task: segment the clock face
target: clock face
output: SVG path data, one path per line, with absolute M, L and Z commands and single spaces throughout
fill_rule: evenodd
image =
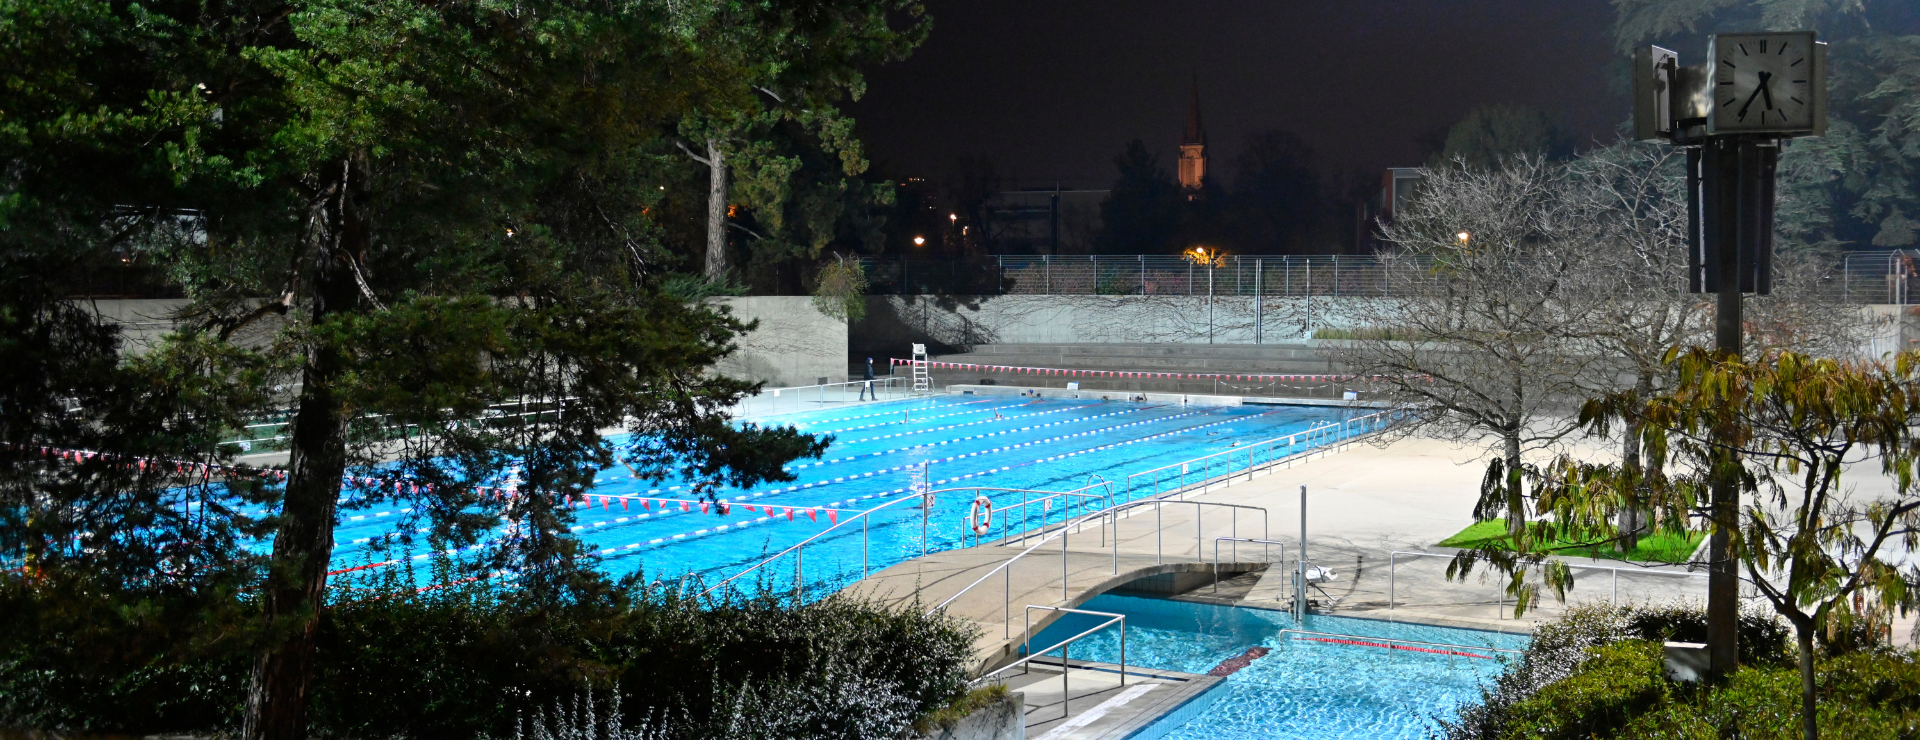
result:
M 1712 130 L 1717 133 L 1806 131 L 1814 128 L 1817 96 L 1822 85 L 1813 32 L 1796 33 L 1728 34 L 1714 36 L 1710 44 L 1711 62 L 1709 86 L 1713 101 Z

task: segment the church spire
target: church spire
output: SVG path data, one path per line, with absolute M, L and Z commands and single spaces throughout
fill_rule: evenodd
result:
M 1201 122 L 1198 97 L 1197 75 L 1195 75 L 1186 127 L 1180 148 L 1178 167 L 1178 177 L 1181 187 L 1188 191 L 1189 199 L 1195 198 L 1202 187 L 1206 176 L 1207 160 L 1205 149 L 1205 133 Z

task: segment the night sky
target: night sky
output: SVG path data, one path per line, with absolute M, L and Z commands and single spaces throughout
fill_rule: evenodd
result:
M 1504 102 L 1528 104 L 1558 117 L 1579 143 L 1607 137 L 1628 114 L 1625 93 L 1609 82 L 1612 12 L 1607 0 L 1160 0 L 929 0 L 932 36 L 909 60 L 870 71 L 867 96 L 851 108 L 880 175 L 941 178 L 962 155 L 986 155 L 1011 188 L 1061 180 L 1069 187 L 1106 187 L 1113 177 L 1112 157 L 1132 138 L 1144 139 L 1171 171 L 1193 78 L 1197 75 L 1214 176 L 1231 176 L 1225 167 L 1248 132 L 1266 128 L 1291 129 L 1316 151 L 1326 176 L 1376 177 L 1382 167 L 1418 165 L 1427 151 L 1419 140 L 1442 130 L 1475 106 Z

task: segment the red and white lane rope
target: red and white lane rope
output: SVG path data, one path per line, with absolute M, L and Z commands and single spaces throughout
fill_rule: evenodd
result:
M 1233 380 L 1266 382 L 1287 381 L 1344 381 L 1385 377 L 1374 376 L 1319 374 L 1188 373 L 1184 372 L 1099 370 L 926 361 L 924 365 L 930 369 L 946 369 L 979 371 L 1041 376 L 1113 379 Z M 897 366 L 911 366 L 922 363 L 907 359 L 890 358 L 890 364 Z
M 833 424 L 866 419 L 899 415 L 912 409 L 902 409 L 896 406 L 896 410 L 829 419 L 819 420 L 788 425 L 798 429 L 806 429 L 824 424 Z M 950 403 L 943 403 L 927 407 L 921 410 L 938 410 L 954 407 L 968 406 L 992 402 L 997 399 L 983 399 Z M 836 431 L 834 430 L 819 430 L 824 431 Z
M 787 470 L 798 470 L 902 452 L 996 436 L 1081 422 L 1143 411 L 1156 407 L 1145 407 L 1026 426 L 1014 429 L 970 435 L 929 443 L 860 454 L 797 465 L 789 466 Z M 940 431 L 997 422 L 1019 423 L 1023 419 L 1056 413 L 1060 411 L 1049 411 L 945 426 L 923 431 Z M 906 432 L 865 439 L 856 442 L 868 442 L 915 434 L 920 432 Z
M 931 481 L 932 485 L 953 483 L 969 479 L 1002 473 L 1030 465 L 1045 463 L 1145 442 L 1170 436 L 1187 433 L 1278 412 L 1266 412 L 1252 417 L 1239 417 L 1129 440 L 1050 456 Z M 595 551 L 600 555 L 624 554 L 641 548 L 685 539 L 719 534 L 740 529 L 768 519 L 764 518 L 741 521 L 604 549 Z M 846 503 L 886 496 L 901 495 L 910 492 L 911 486 L 846 499 Z M 949 457 L 928 462 L 950 462 L 985 453 L 983 452 Z M 1024 447 L 1035 443 L 1027 443 L 1006 448 Z

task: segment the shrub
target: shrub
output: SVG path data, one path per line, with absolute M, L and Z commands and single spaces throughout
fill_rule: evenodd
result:
M 1480 702 L 1462 708 L 1456 721 L 1442 722 L 1442 735 L 1450 740 L 1588 740 L 1594 738 L 1799 738 L 1799 670 L 1789 628 L 1768 614 L 1744 611 L 1739 624 L 1742 667 L 1730 680 L 1711 684 L 1675 683 L 1664 676 L 1663 640 L 1700 642 L 1705 636 L 1705 617 L 1698 609 L 1680 605 L 1617 607 L 1601 605 L 1572 608 L 1563 618 L 1541 625 L 1531 645 L 1483 694 Z M 1920 738 L 1920 665 L 1914 653 L 1858 644 L 1871 636 L 1853 635 L 1826 646 L 1818 665 L 1820 729 L 1827 738 Z
M 526 718 L 542 715 L 554 702 L 588 691 L 607 696 L 601 708 L 646 737 L 890 737 L 966 693 L 972 628 L 944 615 L 926 616 L 912 606 L 890 607 L 834 597 L 796 608 L 775 597 L 706 602 L 643 586 L 637 577 L 618 584 L 588 578 L 566 597 L 541 598 L 521 591 L 478 584 L 419 592 L 410 587 L 354 591 L 360 600 L 330 608 L 320 625 L 309 729 L 317 736 L 446 738 L 501 737 L 527 732 Z M 81 593 L 53 594 L 13 578 L 0 591 L 0 728 L 129 733 L 224 732 L 238 727 L 258 615 L 243 599 L 214 600 L 220 609 L 175 596 L 172 603 Z

